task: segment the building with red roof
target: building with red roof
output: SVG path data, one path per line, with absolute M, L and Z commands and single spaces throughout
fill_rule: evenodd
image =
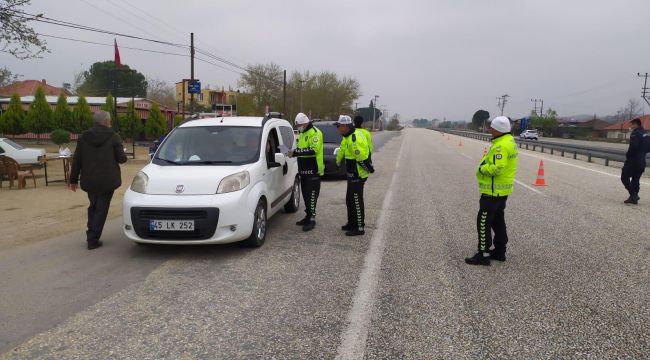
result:
M 17 93 L 20 97 L 27 96 L 34 96 L 39 87 L 43 88 L 46 96 L 57 96 L 63 92 L 67 97 L 73 94 L 64 88 L 48 85 L 45 79 L 41 80 L 32 80 L 18 81 L 6 86 L 0 87 L 0 97 L 10 97 Z

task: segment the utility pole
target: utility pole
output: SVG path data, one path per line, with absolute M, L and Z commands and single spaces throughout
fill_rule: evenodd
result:
M 531 102 L 534 102 L 534 107 L 533 111 L 536 115 L 538 114 L 537 111 L 537 105 L 538 99 L 531 99 Z
M 191 62 L 191 71 L 190 84 L 194 85 L 194 58 L 195 54 L 194 43 L 194 35 L 195 34 L 191 33 L 191 44 L 190 48 Z M 194 92 L 190 92 L 190 112 L 192 116 L 194 113 Z
M 543 103 L 544 105 L 543 99 L 539 99 L 539 100 L 541 103 L 540 112 L 540 116 L 543 116 L 544 112 L 543 114 Z
M 504 109 L 507 102 L 507 97 L 508 99 L 509 95 L 505 94 L 500 97 L 497 98 L 498 102 L 498 105 L 497 105 L 501 110 L 501 116 L 503 116 Z
M 286 105 L 286 70 L 284 70 L 283 73 L 283 112 L 284 116 L 287 116 Z M 293 123 L 293 120 L 290 121 Z
M 375 130 L 376 114 L 377 102 L 378 95 L 375 95 L 374 97 L 373 106 L 373 110 L 372 108 L 373 114 L 373 123 L 372 128 L 373 132 Z
M 306 80 L 298 80 L 300 84 L 300 111 L 302 114 L 303 110 L 303 101 L 302 88 L 304 83 L 308 81 Z
M 643 74 L 637 73 L 638 77 L 642 77 L 646 80 L 644 80 L 644 85 L 642 89 L 642 97 L 649 106 L 650 106 L 650 94 L 648 86 L 648 80 L 649 74 L 647 73 Z

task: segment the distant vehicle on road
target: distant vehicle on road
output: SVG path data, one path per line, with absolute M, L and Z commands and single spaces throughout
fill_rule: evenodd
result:
M 156 151 L 150 163 L 138 173 L 124 196 L 123 207 L 124 231 L 126 236 L 137 243 L 184 244 L 228 243 L 242 241 L 252 247 L 262 246 L 265 241 L 268 219 L 283 209 L 290 213 L 297 212 L 300 202 L 300 184 L 298 176 L 297 159 L 285 156 L 287 149 L 294 149 L 295 139 L 291 124 L 283 119 L 267 117 L 225 117 L 191 120 L 186 122 L 176 128 L 169 134 Z
M 7 156 L 12 158 L 16 160 L 19 164 L 24 165 L 22 164 L 40 165 L 46 153 L 44 149 L 29 148 L 25 148 L 11 140 L 6 138 L 0 138 L 0 156 Z
M 526 130 L 520 133 L 520 137 L 521 139 L 525 139 L 538 140 L 538 134 L 537 130 Z
M 336 121 L 323 121 L 315 120 L 313 125 L 323 133 L 323 151 L 324 165 L 325 167 L 324 172 L 326 176 L 344 177 L 346 173 L 345 167 L 342 163 L 341 166 L 336 164 L 336 153 L 338 150 L 342 138 L 335 125 Z

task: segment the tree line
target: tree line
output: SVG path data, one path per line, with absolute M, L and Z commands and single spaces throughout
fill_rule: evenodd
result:
M 0 132 L 6 135 L 17 135 L 29 132 L 37 134 L 39 139 L 41 134 L 49 133 L 55 130 L 64 130 L 71 133 L 81 133 L 93 126 L 93 113 L 85 97 L 79 96 L 76 106 L 71 110 L 64 93 L 59 95 L 54 111 L 47 101 L 42 88 L 38 88 L 33 101 L 26 112 L 18 94 L 13 95 L 6 110 L 0 116 Z M 126 113 L 118 115 L 117 123 L 120 134 L 124 138 L 133 138 L 144 132 L 148 138 L 157 138 L 168 131 L 166 122 L 158 104 L 154 103 L 150 111 L 149 118 L 144 125 L 136 110 L 134 102 L 130 100 Z M 114 100 L 110 93 L 101 109 L 114 115 Z
M 238 104 L 238 115 L 262 116 L 267 105 L 270 111 L 283 111 L 288 119 L 293 119 L 298 112 L 302 112 L 314 118 L 327 119 L 336 119 L 339 114 L 353 114 L 353 102 L 361 96 L 359 83 L 355 78 L 340 76 L 335 73 L 327 71 L 316 73 L 295 71 L 288 75 L 286 85 L 286 99 L 284 91 L 284 73 L 278 64 L 266 64 L 248 65 L 246 73 L 241 75 L 239 86 L 243 87 L 249 95 L 249 103 L 243 104 Z

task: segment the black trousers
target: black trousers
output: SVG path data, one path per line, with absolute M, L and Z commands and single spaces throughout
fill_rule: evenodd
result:
M 109 191 L 109 192 L 98 194 L 88 193 L 90 204 L 88 208 L 88 212 L 87 231 L 86 230 L 88 244 L 96 244 L 99 240 L 101 236 L 105 223 L 109 209 L 110 204 L 114 191 Z
M 364 202 L 363 191 L 366 180 L 356 177 L 348 177 L 347 183 L 346 202 L 348 223 L 347 224 L 359 230 L 364 230 L 365 222 Z
M 622 171 L 621 176 L 621 180 L 624 186 L 630 195 L 638 195 L 640 188 L 640 179 L 645 169 L 645 165 L 637 165 L 625 162 Z
M 311 220 L 315 220 L 316 213 L 316 209 L 317 201 L 319 196 L 321 185 L 321 176 L 305 175 L 300 176 L 301 185 L 301 189 L 305 207 L 306 218 L 310 218 Z
M 506 250 L 506 246 L 508 239 L 504 213 L 506 206 L 507 196 L 501 197 L 494 197 L 486 195 L 481 195 L 480 202 L 480 207 L 477 218 L 478 248 L 478 252 L 487 252 L 494 242 L 494 253 L 505 254 Z M 491 232 L 494 231 L 494 239 Z

